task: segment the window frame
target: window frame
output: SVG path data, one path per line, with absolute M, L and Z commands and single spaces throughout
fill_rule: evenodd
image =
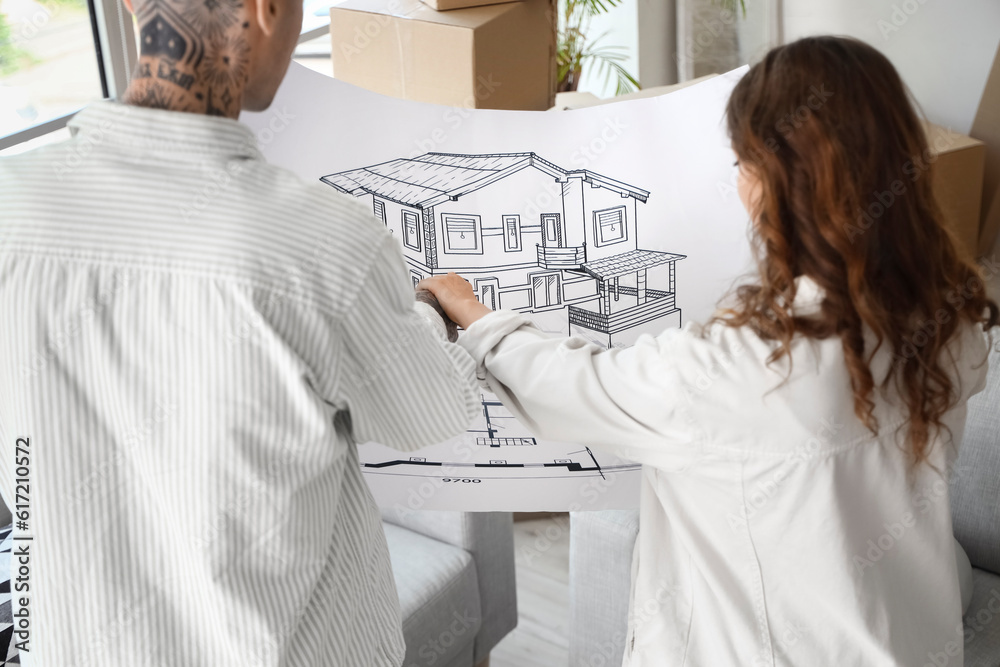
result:
M 385 203 L 384 201 L 377 198 L 378 197 L 373 197 L 373 213 L 376 219 L 383 223 L 383 225 L 387 226 L 387 217 Z
M 627 217 L 627 208 L 624 204 L 594 211 L 594 238 L 596 247 L 602 247 L 624 242 L 628 240 Z M 612 212 L 619 212 L 620 214 L 618 222 L 621 226 L 621 237 L 605 241 L 602 237 L 601 231 L 605 224 L 601 222 L 601 214 L 606 214 Z
M 518 252 L 522 250 L 522 231 L 520 218 L 520 214 L 505 214 L 501 216 L 502 224 L 502 233 L 505 252 Z M 513 221 L 513 237 L 517 243 L 511 242 L 511 233 L 507 225 Z
M 420 223 L 421 217 L 418 213 L 404 208 L 401 211 L 401 227 L 403 243 L 405 247 L 418 252 L 422 250 L 421 243 L 421 227 Z M 413 235 L 414 243 L 410 244 L 407 228 L 408 224 L 407 219 L 408 216 L 412 216 L 413 224 Z
M 474 214 L 446 213 L 441 214 L 442 229 L 444 240 L 444 250 L 446 254 L 483 254 L 483 245 L 481 221 L 481 216 Z M 475 241 L 475 248 L 471 249 L 456 249 L 451 246 L 451 240 L 448 227 L 448 218 L 471 218 L 473 221 L 473 233 Z
M 125 8 L 122 0 L 88 0 L 88 10 L 95 43 L 95 51 L 104 99 L 118 100 L 127 88 L 138 61 L 138 55 L 132 16 Z M 0 136 L 0 151 L 19 145 L 65 128 L 78 110 L 36 124 L 10 134 Z M 329 32 L 329 19 L 324 22 L 311 22 L 311 27 L 300 32 L 297 44 L 312 40 Z

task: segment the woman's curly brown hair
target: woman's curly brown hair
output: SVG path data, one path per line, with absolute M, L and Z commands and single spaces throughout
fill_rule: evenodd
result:
M 819 339 L 838 336 L 842 342 L 854 396 L 854 413 L 874 433 L 878 432 L 873 396 L 875 384 L 869 361 L 880 347 L 887 344 L 894 360 L 879 389 L 894 386 L 908 410 L 907 441 L 914 466 L 927 459 L 929 444 L 943 426 L 941 417 L 957 400 L 951 377 L 942 362 L 942 351 L 964 323 L 980 323 L 987 329 L 998 323 L 998 305 L 988 298 L 975 264 L 959 247 L 944 225 L 930 185 L 933 159 L 923 127 L 896 70 L 880 52 L 858 40 L 828 36 L 806 38 L 772 50 L 738 82 L 727 104 L 727 128 L 742 169 L 748 169 L 761 183 L 751 215 L 755 225 L 752 235 L 760 277 L 734 290 L 734 305 L 721 311 L 715 320 L 730 326 L 750 326 L 763 337 L 779 342 L 768 363 L 789 355 L 791 341 L 796 334 Z M 797 275 L 809 276 L 826 292 L 818 316 L 796 317 L 791 310 Z M 865 326 L 874 334 L 875 349 L 865 349 Z

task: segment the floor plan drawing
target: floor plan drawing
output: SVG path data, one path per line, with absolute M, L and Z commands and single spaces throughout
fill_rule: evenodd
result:
M 650 192 L 585 169 L 567 170 L 531 152 L 472 155 L 434 152 L 326 175 L 320 179 L 340 191 L 368 200 L 372 211 L 399 239 L 414 283 L 427 276 L 456 271 L 471 281 L 481 302 L 490 307 L 534 313 L 551 324 L 551 331 L 579 335 L 605 347 L 627 347 L 642 333 L 655 333 L 682 323 L 675 292 L 676 263 L 686 255 L 640 248 L 639 208 L 650 198 Z M 650 281 L 649 272 L 659 268 L 659 282 Z
M 541 440 L 532 436 L 491 394 L 482 394 L 483 410 L 466 433 L 447 441 L 408 455 L 371 442 L 360 447 L 361 466 L 368 482 L 381 506 L 399 511 L 464 507 L 469 510 L 484 509 L 495 506 L 494 492 L 498 490 L 507 500 L 508 509 L 530 511 L 563 509 L 598 509 L 604 506 L 628 506 L 636 502 L 632 497 L 638 487 L 634 477 L 642 471 L 639 465 L 584 446 Z

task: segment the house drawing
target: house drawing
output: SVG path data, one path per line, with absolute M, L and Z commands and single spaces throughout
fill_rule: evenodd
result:
M 585 169 L 566 170 L 530 152 L 468 155 L 430 152 L 413 158 L 404 158 L 323 176 L 321 180 L 342 192 L 366 198 L 374 215 L 399 239 L 414 283 L 425 277 L 456 271 L 472 282 L 479 300 L 489 307 L 528 312 L 547 329 L 580 336 L 606 347 L 630 346 L 642 333 L 658 333 L 682 322 L 675 294 L 675 266 L 685 255 L 643 249 L 638 245 L 638 210 L 651 193 Z

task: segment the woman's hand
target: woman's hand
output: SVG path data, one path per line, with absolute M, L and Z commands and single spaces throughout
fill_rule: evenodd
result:
M 417 284 L 416 289 L 425 289 L 434 294 L 440 305 L 451 319 L 461 327 L 466 329 L 474 322 L 492 311 L 477 300 L 472 285 L 466 280 L 454 272 L 450 272 L 446 275 L 434 276 L 422 280 Z

